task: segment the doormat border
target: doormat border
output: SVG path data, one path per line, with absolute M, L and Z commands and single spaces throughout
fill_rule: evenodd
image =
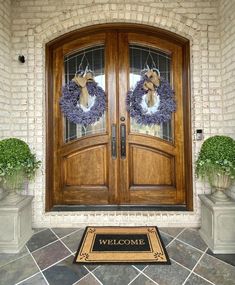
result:
M 74 264 L 81 265 L 122 265 L 120 264 L 127 265 L 131 265 L 129 264 L 136 265 L 144 265 L 142 264 L 151 265 L 171 265 L 171 262 L 167 252 L 161 236 L 160 234 L 157 226 L 87 226 L 85 229 L 83 234 L 73 261 Z M 152 261 L 154 262 L 137 261 L 117 262 L 118 261 L 110 262 L 111 261 L 103 262 L 96 261 L 94 262 L 77 262 L 77 257 L 79 253 L 79 250 L 85 238 L 86 233 L 88 228 L 149 228 L 147 227 L 155 228 L 159 238 L 164 253 L 166 257 L 167 261 Z

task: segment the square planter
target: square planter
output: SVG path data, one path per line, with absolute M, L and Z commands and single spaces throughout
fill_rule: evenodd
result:
M 199 195 L 201 202 L 201 228 L 199 232 L 201 236 L 213 253 L 218 254 L 230 254 L 235 253 L 235 201 L 231 200 L 227 202 L 216 202 L 211 199 L 209 195 Z
M 33 196 L 22 196 L 17 197 L 19 199 L 13 202 L 8 198 L 8 196 L 4 199 L 0 201 L 0 253 L 18 253 L 33 234 L 32 227 L 32 204 Z

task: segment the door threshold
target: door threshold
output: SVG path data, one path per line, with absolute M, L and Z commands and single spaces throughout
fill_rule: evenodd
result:
M 56 205 L 50 210 L 53 211 L 57 211 L 61 212 L 66 211 L 188 211 L 186 207 L 186 205 Z

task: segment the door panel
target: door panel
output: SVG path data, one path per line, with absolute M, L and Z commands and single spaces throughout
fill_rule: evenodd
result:
M 154 185 L 159 185 L 163 186 L 168 185 L 175 186 L 175 172 L 174 157 L 167 154 L 161 151 L 161 153 L 155 149 L 131 145 L 130 148 L 130 169 L 131 185 L 150 185 L 154 188 Z
M 82 35 L 54 46 L 51 55 L 52 69 L 51 94 L 52 98 L 48 99 L 48 105 L 51 109 L 51 129 L 52 144 L 50 156 L 52 163 L 50 170 L 52 182 L 52 205 L 180 205 L 185 205 L 187 196 L 185 173 L 185 164 L 187 163 L 185 155 L 185 129 L 184 112 L 190 102 L 184 102 L 183 79 L 183 64 L 185 59 L 183 55 L 183 48 L 180 41 L 170 41 L 168 37 L 158 37 L 158 34 L 148 33 L 134 29 L 111 28 L 92 33 Z M 126 106 L 126 96 L 129 89 L 134 87 L 140 76 L 141 72 L 146 66 L 159 68 L 162 77 L 169 81 L 174 90 L 177 104 L 177 110 L 170 121 L 161 125 L 147 126 L 139 125 L 135 120 L 130 118 Z M 106 112 L 100 120 L 91 126 L 86 127 L 69 122 L 60 111 L 59 103 L 63 85 L 70 81 L 78 70 L 88 67 L 94 72 L 96 82 L 105 90 L 107 102 Z
M 103 146 L 99 146 L 97 147 L 89 148 L 77 153 L 73 153 L 64 158 L 63 164 L 64 174 L 64 181 L 65 187 L 72 186 L 86 186 L 97 185 L 95 186 L 103 185 L 107 185 L 107 171 L 106 167 L 107 155 L 107 147 Z

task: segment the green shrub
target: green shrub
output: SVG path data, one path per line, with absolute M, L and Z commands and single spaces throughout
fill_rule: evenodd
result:
M 9 189 L 14 189 L 13 190 L 21 188 L 25 180 L 26 179 L 30 179 L 34 177 L 36 171 L 39 167 L 41 162 L 37 160 L 35 154 L 31 153 L 29 146 L 23 141 L 19 139 L 15 138 L 5 139 L 0 141 L 0 182 L 3 187 Z
M 233 181 L 235 178 L 235 141 L 231 137 L 225 136 L 214 136 L 207 139 L 202 145 L 198 158 L 196 162 L 196 172 L 197 176 L 203 179 L 208 179 L 211 184 L 214 174 L 220 175 L 224 174 L 229 176 Z

